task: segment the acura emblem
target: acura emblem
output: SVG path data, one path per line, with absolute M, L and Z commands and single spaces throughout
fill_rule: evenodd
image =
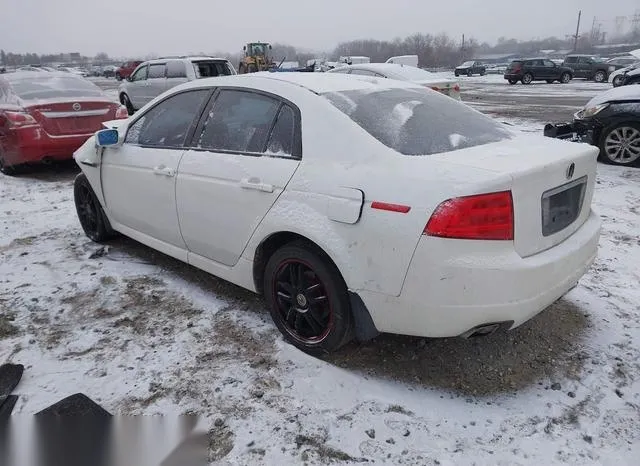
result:
M 81 106 L 80 103 L 74 103 L 72 106 L 72 107 L 74 111 L 78 111 L 81 110 Z
M 575 163 L 571 163 L 568 167 L 566 171 L 566 178 L 569 180 L 573 177 L 575 169 Z

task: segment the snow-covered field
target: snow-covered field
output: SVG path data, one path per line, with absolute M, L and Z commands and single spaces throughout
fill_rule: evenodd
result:
M 115 414 L 199 413 L 211 426 L 212 459 L 221 464 L 256 464 L 347 463 L 439 465 L 494 464 L 637 464 L 640 457 L 640 214 L 640 169 L 599 166 L 595 205 L 605 220 L 598 260 L 576 289 L 529 323 L 512 332 L 474 340 L 445 339 L 433 340 L 385 335 L 364 345 L 353 344 L 326 360 L 314 359 L 283 343 L 258 297 L 121 237 L 104 249 L 85 238 L 75 215 L 72 190 L 73 170 L 42 171 L 15 178 L 0 176 L 0 363 L 10 361 L 26 365 L 14 415 L 34 413 L 72 393 L 83 392 Z M 524 131 L 539 131 L 544 123 L 525 120 L 509 121 Z

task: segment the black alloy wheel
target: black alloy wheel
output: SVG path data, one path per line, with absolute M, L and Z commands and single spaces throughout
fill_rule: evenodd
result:
M 296 347 L 311 354 L 320 354 L 333 352 L 348 342 L 352 337 L 352 318 L 346 285 L 336 267 L 312 246 L 302 242 L 296 242 L 285 246 L 274 253 L 267 263 L 264 280 L 264 293 L 274 322 L 285 338 Z

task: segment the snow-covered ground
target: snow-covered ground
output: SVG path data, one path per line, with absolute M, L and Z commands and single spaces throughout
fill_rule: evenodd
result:
M 599 166 L 595 206 L 605 219 L 598 260 L 576 289 L 533 320 L 510 333 L 473 340 L 446 339 L 434 340 L 384 335 L 364 345 L 353 344 L 326 360 L 311 358 L 283 342 L 258 297 L 126 239 L 117 239 L 104 249 L 84 237 L 73 209 L 72 170 L 42 171 L 14 178 L 0 176 L 0 363 L 10 361 L 26 365 L 14 415 L 31 414 L 72 393 L 83 392 L 115 414 L 200 413 L 211 425 L 212 459 L 221 464 L 286 464 L 349 463 L 438 465 L 495 464 L 636 464 L 640 455 L 640 221 L 640 169 Z M 522 131 L 540 131 L 543 122 L 512 120 Z

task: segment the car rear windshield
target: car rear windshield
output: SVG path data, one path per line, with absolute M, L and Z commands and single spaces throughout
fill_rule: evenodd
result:
M 14 93 L 24 100 L 30 100 L 56 98 L 63 97 L 75 98 L 80 97 L 102 97 L 103 93 L 95 84 L 83 79 L 71 76 L 46 76 L 48 75 L 18 79 L 14 79 L 10 80 L 11 87 Z
M 204 78 L 209 77 L 224 76 L 233 74 L 229 66 L 228 62 L 219 60 L 217 61 L 201 61 L 193 62 L 195 72 L 197 78 Z
M 513 134 L 499 123 L 463 104 L 436 92 L 420 88 L 397 88 L 371 91 L 371 89 L 334 92 L 323 94 L 333 105 L 346 114 L 356 123 L 380 142 L 404 155 L 428 155 L 442 153 L 495 142 L 511 138 Z

